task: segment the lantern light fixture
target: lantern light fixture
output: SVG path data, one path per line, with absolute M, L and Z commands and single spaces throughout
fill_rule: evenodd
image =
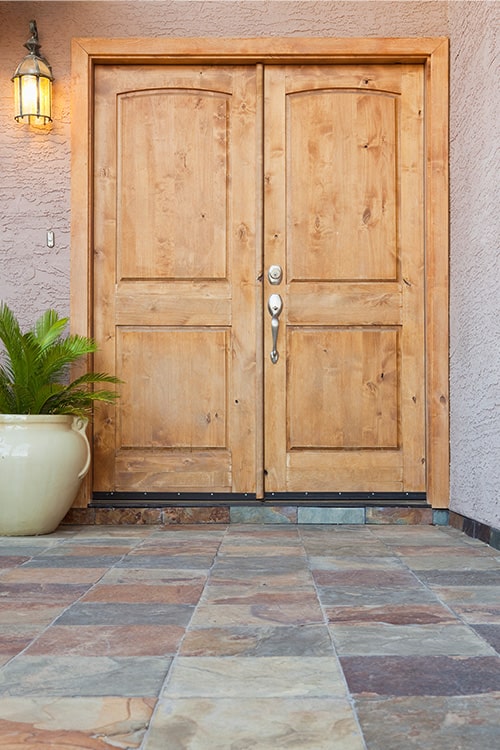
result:
M 14 85 L 14 98 L 15 112 L 14 116 L 17 122 L 38 126 L 42 126 L 53 121 L 51 109 L 52 101 L 52 85 L 53 77 L 51 67 L 45 58 L 39 54 L 40 46 L 38 35 L 36 21 L 32 20 L 29 24 L 31 36 L 23 46 L 30 52 L 18 66 L 12 78 Z

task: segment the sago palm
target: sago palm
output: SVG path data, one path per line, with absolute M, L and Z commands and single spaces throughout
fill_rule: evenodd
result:
M 55 310 L 49 309 L 39 317 L 32 329 L 23 333 L 15 315 L 5 303 L 0 303 L 0 340 L 4 346 L 0 348 L 0 414 L 71 414 L 84 416 L 90 412 L 94 401 L 113 402 L 118 394 L 112 390 L 96 390 L 93 386 L 100 383 L 116 384 L 122 382 L 117 378 L 105 373 L 89 372 L 68 382 L 70 366 L 80 358 L 96 351 L 97 345 L 92 339 L 77 335 L 65 335 L 64 331 L 68 323 L 68 318 L 60 318 Z

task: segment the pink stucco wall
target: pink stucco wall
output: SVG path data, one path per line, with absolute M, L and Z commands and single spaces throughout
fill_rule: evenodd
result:
M 67 314 L 69 308 L 70 183 L 70 41 L 72 37 L 187 36 L 449 36 L 451 40 L 451 151 L 452 239 L 451 262 L 452 508 L 500 529 L 500 504 L 495 501 L 500 484 L 498 319 L 498 210 L 495 198 L 498 142 L 497 55 L 496 43 L 500 5 L 494 2 L 462 2 L 455 0 L 376 0 L 343 2 L 326 0 L 254 0 L 117 2 L 0 2 L 0 295 L 27 321 L 50 305 Z M 33 133 L 12 119 L 11 76 L 23 54 L 30 18 L 36 18 L 43 50 L 54 70 L 54 124 L 47 132 Z M 46 229 L 54 229 L 56 242 L 53 250 L 46 246 Z

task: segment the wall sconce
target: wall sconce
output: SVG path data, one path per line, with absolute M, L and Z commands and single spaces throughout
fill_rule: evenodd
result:
M 17 122 L 38 126 L 42 126 L 52 121 L 51 113 L 52 95 L 52 85 L 53 77 L 50 65 L 39 53 L 40 46 L 37 29 L 36 20 L 29 23 L 31 38 L 23 45 L 30 52 L 18 66 L 12 78 L 14 85 L 15 118 Z

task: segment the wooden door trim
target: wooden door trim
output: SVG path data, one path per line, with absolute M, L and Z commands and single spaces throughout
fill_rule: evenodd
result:
M 443 508 L 449 505 L 449 312 L 448 269 L 449 265 L 448 118 L 449 43 L 447 38 L 285 38 L 228 39 L 218 38 L 179 38 L 123 39 L 79 38 L 72 41 L 72 147 L 71 252 L 71 296 L 70 309 L 72 330 L 87 335 L 93 335 L 92 306 L 92 142 L 93 134 L 92 115 L 94 67 L 98 64 L 169 64 L 192 63 L 221 64 L 298 63 L 422 63 L 426 71 L 425 113 L 426 187 L 426 386 L 427 498 L 432 507 Z M 87 506 L 91 496 L 90 480 L 86 480 L 76 504 L 81 507 Z

